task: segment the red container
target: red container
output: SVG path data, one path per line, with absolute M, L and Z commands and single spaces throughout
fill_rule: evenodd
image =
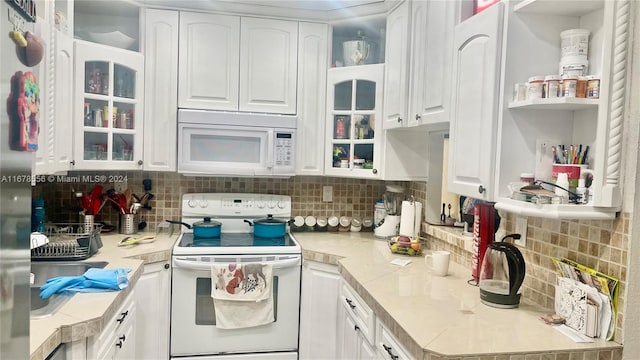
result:
M 495 214 L 494 203 L 476 203 L 474 210 L 473 241 L 472 250 L 472 277 L 476 284 L 479 280 L 482 267 L 482 261 L 489 244 L 494 241 L 495 231 Z

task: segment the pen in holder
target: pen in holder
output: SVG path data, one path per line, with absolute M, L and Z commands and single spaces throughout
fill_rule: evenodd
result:
M 138 222 L 135 214 L 119 214 L 119 233 L 128 235 L 137 233 L 138 229 Z

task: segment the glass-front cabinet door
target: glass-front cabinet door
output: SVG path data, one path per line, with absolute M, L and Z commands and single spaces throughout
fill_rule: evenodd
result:
M 142 164 L 142 122 L 143 56 L 139 53 L 77 40 L 75 45 L 76 67 L 76 109 L 74 121 L 74 158 L 76 170 L 106 170 L 139 169 Z
M 326 175 L 347 176 L 366 178 L 376 178 L 381 177 L 379 171 L 382 141 L 381 117 L 383 85 L 383 64 L 375 64 L 350 67 L 346 68 L 331 68 L 328 73 L 328 94 L 327 98 L 328 106 L 326 133 L 327 145 L 324 150 L 330 153 L 326 156 L 325 171 Z

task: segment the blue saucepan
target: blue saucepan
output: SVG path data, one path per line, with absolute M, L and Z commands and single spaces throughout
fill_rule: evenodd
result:
M 207 239 L 216 238 L 220 237 L 221 231 L 221 223 L 216 221 L 212 221 L 210 217 L 205 217 L 203 221 L 195 222 L 191 225 L 183 222 L 171 220 L 165 220 L 170 223 L 185 225 L 188 228 L 193 230 L 194 237 L 197 239 Z
M 292 220 L 284 220 L 275 218 L 270 214 L 265 218 L 252 221 L 248 220 L 243 220 L 249 224 L 249 225 L 254 227 L 254 236 L 258 237 L 269 238 L 275 238 L 284 236 L 286 233 L 286 227 Z

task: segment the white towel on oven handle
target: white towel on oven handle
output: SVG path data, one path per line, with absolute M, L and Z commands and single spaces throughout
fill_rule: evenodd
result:
M 244 264 L 235 264 L 213 265 L 211 269 L 212 288 L 211 295 L 213 299 L 216 322 L 216 328 L 225 329 L 238 329 L 259 326 L 275 322 L 272 289 L 272 268 L 270 264 L 246 263 Z

